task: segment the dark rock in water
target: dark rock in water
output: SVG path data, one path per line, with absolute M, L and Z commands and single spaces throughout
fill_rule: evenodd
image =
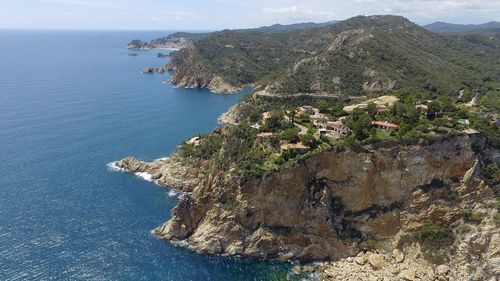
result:
M 167 58 L 170 56 L 168 54 L 158 53 L 157 56 L 159 58 Z
M 147 74 L 158 73 L 162 73 L 166 72 L 166 68 L 163 66 L 161 67 L 155 67 L 157 68 L 151 67 L 147 67 L 143 68 L 142 73 Z
M 134 57 L 139 55 L 136 53 L 128 53 L 127 56 Z
M 155 68 L 148 67 L 144 67 L 146 68 L 143 68 L 142 73 L 146 74 L 150 74 L 155 72 Z

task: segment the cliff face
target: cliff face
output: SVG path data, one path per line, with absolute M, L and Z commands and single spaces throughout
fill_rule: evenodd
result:
M 180 87 L 199 88 L 207 88 L 214 93 L 227 94 L 233 94 L 242 90 L 242 85 L 232 85 L 224 80 L 221 76 L 217 75 L 206 66 L 203 61 L 196 58 L 196 51 L 192 44 L 174 53 L 171 57 L 171 61 L 167 64 L 166 68 L 173 72 L 170 82 Z
M 242 186 L 232 171 L 218 170 L 214 163 L 207 162 L 201 166 L 191 165 L 189 173 L 185 173 L 184 181 L 180 180 L 183 190 L 192 190 L 191 194 L 184 196 L 172 213 L 172 218 L 164 225 L 155 230 L 156 234 L 167 240 L 185 240 L 190 248 L 199 252 L 234 255 L 242 255 L 259 258 L 311 260 L 334 259 L 356 254 L 359 250 L 356 241 L 370 237 L 380 239 L 391 238 L 401 231 L 417 229 L 426 222 L 432 222 L 438 225 L 448 225 L 462 218 L 464 205 L 483 199 L 493 197 L 493 190 L 478 179 L 480 158 L 471 147 L 485 147 L 484 139 L 476 135 L 462 135 L 449 140 L 421 146 L 398 146 L 387 149 L 366 150 L 362 152 L 347 150 L 340 152 L 325 152 L 315 155 L 301 163 L 286 167 L 265 178 L 248 182 Z M 173 163 L 165 165 L 160 163 L 145 165 L 133 171 L 148 171 L 168 170 Z M 498 159 L 498 151 L 494 150 L 490 153 Z M 130 164 L 121 166 L 130 169 Z

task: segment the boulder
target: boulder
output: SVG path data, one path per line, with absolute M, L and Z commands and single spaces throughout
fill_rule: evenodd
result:
M 450 268 L 446 265 L 442 264 L 444 265 L 439 265 L 436 270 L 437 274 L 441 276 L 443 276 L 447 274 L 450 270 Z
M 368 261 L 370 265 L 371 265 L 373 269 L 378 270 L 383 268 L 388 265 L 388 264 L 383 255 L 379 254 L 373 254 L 368 257 Z
M 300 275 L 301 273 L 301 267 L 299 266 L 295 266 L 292 268 L 292 272 L 296 275 Z
M 434 269 L 429 267 L 426 271 L 426 272 L 428 279 L 433 280 L 435 280 L 436 276 L 435 271 L 434 273 Z
M 414 269 L 409 269 L 402 271 L 398 276 L 404 280 L 412 281 L 416 280 L 416 270 Z
M 404 253 L 398 249 L 394 249 L 392 252 L 392 256 L 397 263 L 399 263 L 403 262 L 403 261 L 405 257 Z
M 142 73 L 147 74 L 149 74 L 154 73 L 155 69 L 150 67 L 145 67 L 144 69 L 143 67 Z
M 362 265 L 364 265 L 366 262 L 367 261 L 365 256 L 358 256 L 354 258 L 354 260 L 357 264 Z

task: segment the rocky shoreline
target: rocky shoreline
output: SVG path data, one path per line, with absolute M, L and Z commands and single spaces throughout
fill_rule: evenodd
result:
M 492 276 L 500 262 L 500 248 L 497 229 L 493 221 L 497 211 L 485 208 L 486 202 L 494 200 L 494 190 L 479 178 L 482 156 L 471 148 L 481 146 L 491 159 L 499 160 L 499 151 L 486 148 L 484 138 L 476 134 L 459 136 L 427 145 L 387 148 L 367 148 L 361 153 L 348 150 L 341 152 L 324 152 L 313 156 L 302 164 L 289 166 L 265 178 L 241 185 L 231 170 L 219 170 L 213 161 L 193 162 L 174 153 L 171 158 L 149 163 L 126 157 L 116 165 L 131 172 L 147 172 L 161 186 L 179 189 L 191 193 L 182 197 L 172 212 L 172 218 L 154 231 L 156 235 L 173 242 L 183 241 L 190 249 L 202 253 L 246 256 L 261 259 L 296 260 L 331 260 L 335 261 L 313 269 L 327 280 L 373 275 L 382 280 L 399 277 L 405 280 L 466 280 L 452 277 L 464 275 Z M 408 237 L 428 222 L 438 225 L 452 225 L 456 228 L 464 223 L 464 209 L 471 209 L 489 219 L 482 220 L 485 226 L 458 237 L 450 249 L 460 249 L 461 254 L 444 253 L 443 263 L 450 267 L 450 275 L 440 279 L 435 266 L 424 260 L 419 241 Z M 375 273 L 367 255 L 365 263 L 360 263 L 360 254 L 383 256 L 385 266 Z M 385 250 L 367 250 L 362 243 L 368 236 L 388 244 Z M 391 255 L 394 249 L 406 253 L 404 265 L 392 266 Z M 468 257 L 489 254 L 488 264 Z M 423 277 L 433 268 L 435 279 Z M 478 240 L 481 245 L 474 251 L 472 240 Z
M 170 188 L 186 192 L 190 192 L 192 191 L 201 184 L 199 169 L 195 168 L 194 164 L 188 164 L 180 160 L 174 153 L 171 157 L 157 160 L 153 162 L 145 162 L 132 157 L 128 157 L 116 162 L 115 166 L 126 171 L 133 173 L 146 173 L 159 185 L 163 187 Z

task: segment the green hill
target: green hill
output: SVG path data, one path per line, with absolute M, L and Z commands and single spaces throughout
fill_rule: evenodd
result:
M 172 82 L 177 83 L 182 82 L 183 86 L 205 87 L 211 84 L 211 80 L 216 78 L 237 87 L 252 83 L 267 86 L 269 94 L 319 93 L 327 95 L 361 95 L 391 92 L 401 88 L 410 88 L 422 91 L 451 94 L 467 87 L 471 88 L 478 87 L 487 81 L 500 79 L 500 74 L 496 66 L 500 61 L 500 47 L 495 43 L 498 37 L 443 36 L 430 32 L 402 17 L 394 16 L 359 16 L 321 28 L 303 29 L 280 33 L 224 31 L 213 33 L 193 43 L 192 47 L 174 53 L 169 68 L 174 71 Z
M 440 33 L 462 33 L 466 32 L 487 33 L 500 32 L 500 22 L 492 21 L 487 23 L 481 24 L 456 24 L 441 22 L 436 22 L 428 25 L 422 26 L 430 31 Z

